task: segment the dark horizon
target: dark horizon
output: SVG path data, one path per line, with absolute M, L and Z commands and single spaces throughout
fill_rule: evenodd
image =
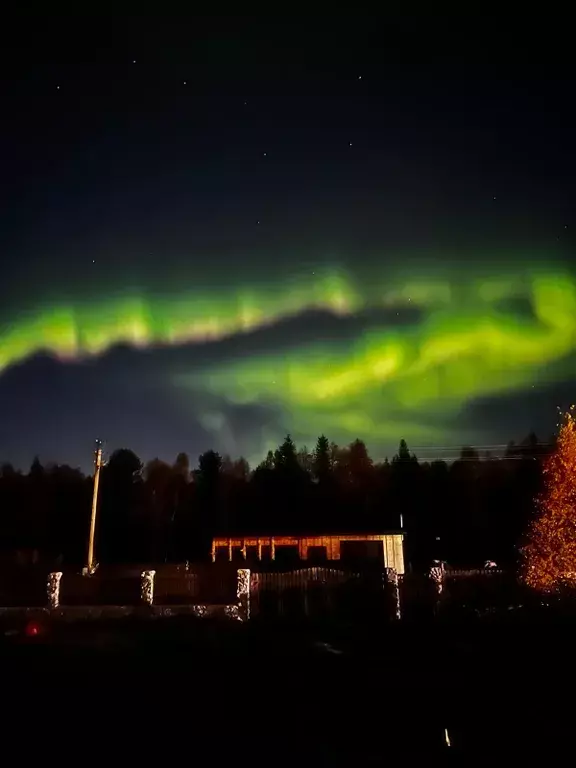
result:
M 418 463 L 444 462 L 449 465 L 455 462 L 468 461 L 489 461 L 510 460 L 510 454 L 513 450 L 532 448 L 545 451 L 554 447 L 556 435 L 552 435 L 547 439 L 542 439 L 532 429 L 519 439 L 512 439 L 505 443 L 497 444 L 470 444 L 443 446 L 408 445 L 411 454 L 415 455 Z M 105 463 L 116 451 L 133 450 L 128 446 L 110 446 L 106 440 L 97 439 L 92 442 L 92 451 L 86 451 L 86 456 L 82 462 L 58 462 L 44 457 L 36 452 L 32 452 L 32 459 L 28 465 L 18 465 L 8 459 L 0 461 L 0 473 L 3 467 L 9 467 L 21 474 L 28 474 L 32 465 L 39 463 L 44 469 L 66 467 L 80 471 L 85 477 L 93 477 L 95 445 L 101 443 L 103 450 L 103 459 Z M 202 455 L 214 449 L 208 448 L 197 456 L 189 455 L 186 450 L 179 451 L 172 457 L 158 455 L 142 456 L 135 452 L 142 464 L 143 469 L 152 462 L 157 461 L 170 465 L 181 455 L 186 455 L 192 461 L 191 470 L 193 471 Z M 246 461 L 251 472 L 266 461 L 266 455 L 262 456 L 261 460 L 254 464 L 241 455 L 219 454 L 226 462 Z M 373 464 L 377 466 L 390 462 L 398 453 L 398 445 L 403 441 L 401 437 L 395 450 L 390 455 L 371 457 Z M 308 456 L 313 456 L 314 446 L 296 445 L 299 455 L 306 447 Z M 355 441 L 367 444 L 363 440 L 357 438 L 348 445 L 334 445 L 338 450 L 346 452 Z M 470 458 L 470 453 L 476 454 Z

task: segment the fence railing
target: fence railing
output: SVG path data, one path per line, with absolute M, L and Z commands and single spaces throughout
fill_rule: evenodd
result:
M 46 604 L 46 591 L 47 575 L 46 570 L 33 566 L 29 567 L 4 568 L 0 569 L 0 605 L 7 607 L 33 607 Z
M 500 608 L 517 603 L 522 589 L 513 572 L 499 569 L 448 569 L 442 572 L 440 582 L 426 574 L 406 574 L 398 578 L 392 571 L 348 569 L 339 562 L 282 571 L 279 566 L 264 565 L 257 571 L 251 571 L 246 587 L 251 616 L 262 618 L 317 618 L 338 617 L 358 622 L 399 618 L 424 618 L 461 610 L 484 610 L 490 607 Z M 0 607 L 81 606 L 227 606 L 239 605 L 239 569 L 234 563 L 159 566 L 155 571 L 137 566 L 102 568 L 89 578 L 75 571 L 48 575 L 37 569 L 19 569 L 0 573 Z
M 511 572 L 495 568 L 471 569 L 457 569 L 449 568 L 445 570 L 445 578 L 462 578 L 477 577 L 479 576 L 484 578 L 495 577 L 500 577 L 505 574 L 507 575 Z

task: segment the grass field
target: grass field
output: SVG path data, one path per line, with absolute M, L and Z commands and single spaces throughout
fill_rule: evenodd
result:
M 263 765 L 385 765 L 394 757 L 409 760 L 440 755 L 447 761 L 457 754 L 514 758 L 562 745 L 562 732 L 554 702 L 574 684 L 570 659 L 576 632 L 570 621 L 502 621 L 471 625 L 401 625 L 359 630 L 352 626 L 310 624 L 245 624 L 176 618 L 152 621 L 121 618 L 106 622 L 59 623 L 44 634 L 24 639 L 4 635 L 0 666 L 12 733 L 23 732 L 31 744 L 45 738 L 43 749 L 49 750 L 51 742 L 75 757 L 121 751 L 136 759 L 159 760 L 183 752 L 191 762 Z M 445 746 L 446 727 L 452 746 Z

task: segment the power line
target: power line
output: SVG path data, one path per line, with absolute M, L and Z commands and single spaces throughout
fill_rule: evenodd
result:
M 547 447 L 553 445 L 553 443 L 547 442 L 541 442 L 537 442 L 524 445 L 520 443 L 488 444 L 464 444 L 448 446 L 421 445 L 410 448 L 411 452 L 426 450 L 454 450 L 458 451 L 463 449 L 474 449 L 481 450 L 502 448 L 506 449 L 510 447 L 521 449 L 525 447 L 528 448 L 539 446 Z
M 484 463 L 494 461 L 522 461 L 528 459 L 536 460 L 542 457 L 542 454 L 532 454 L 526 453 L 522 455 L 512 456 L 495 456 L 491 455 L 487 456 L 468 457 L 456 456 L 420 456 L 415 459 L 394 457 L 393 460 L 388 459 L 389 463 L 408 463 L 414 461 L 421 463 L 425 463 L 437 461 L 448 462 L 463 462 Z M 375 461 L 376 464 L 383 463 L 387 460 L 385 459 Z

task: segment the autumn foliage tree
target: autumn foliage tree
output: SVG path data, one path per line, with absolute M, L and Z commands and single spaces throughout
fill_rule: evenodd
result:
M 523 550 L 523 575 L 527 584 L 541 591 L 555 591 L 565 585 L 576 582 L 576 412 L 574 404 L 564 416 L 558 437 L 556 451 L 548 457 L 543 469 L 544 477 L 544 490 L 537 500 L 537 514 L 528 532 L 528 541 Z

